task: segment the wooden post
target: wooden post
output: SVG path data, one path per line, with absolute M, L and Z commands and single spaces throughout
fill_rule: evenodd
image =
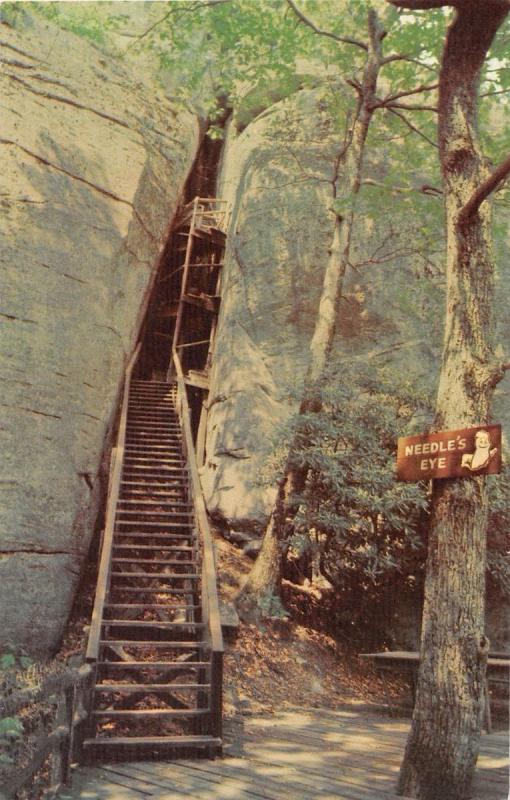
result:
M 181 286 L 178 309 L 173 338 L 172 351 L 177 347 L 181 330 L 184 307 L 183 296 L 186 291 L 187 282 L 193 246 L 193 237 L 199 200 L 197 196 L 193 202 L 193 209 L 189 227 L 188 239 L 185 256 L 184 267 L 181 282 Z M 170 360 L 168 375 L 169 379 L 172 372 L 172 360 Z
M 214 737 L 222 738 L 222 713 L 223 695 L 222 691 L 223 681 L 223 652 L 212 651 L 211 676 L 211 732 Z
M 205 458 L 205 448 L 208 412 L 208 407 L 204 398 L 202 406 L 197 436 L 196 449 L 197 464 L 199 468 L 204 464 Z

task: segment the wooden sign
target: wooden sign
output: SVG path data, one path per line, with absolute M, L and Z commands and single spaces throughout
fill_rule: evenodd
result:
M 466 429 L 439 432 L 399 438 L 397 458 L 397 479 L 404 481 L 413 481 L 479 475 L 496 474 L 501 471 L 501 425 L 487 425 Z

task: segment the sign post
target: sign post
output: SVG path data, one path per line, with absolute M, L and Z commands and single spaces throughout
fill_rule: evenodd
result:
M 397 478 L 402 481 L 413 481 L 494 474 L 501 472 L 501 425 L 486 425 L 465 429 L 444 431 L 398 438 Z

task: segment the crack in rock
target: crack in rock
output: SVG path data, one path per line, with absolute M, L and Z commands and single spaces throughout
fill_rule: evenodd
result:
M 61 420 L 62 416 L 50 413 L 44 412 L 26 407 L 4 403 L 0 403 L 0 406 L 8 408 L 12 408 L 18 410 L 24 411 L 45 417 L 57 419 Z
M 222 456 L 228 456 L 240 460 L 246 460 L 251 458 L 250 454 L 246 454 L 245 448 L 233 448 L 220 450 L 214 452 L 215 457 Z
M 4 40 L 0 40 L 0 47 L 5 47 L 21 55 L 25 56 L 38 63 L 41 63 L 41 59 L 40 59 L 25 51 L 9 43 Z
M 62 550 L 56 549 L 57 550 L 45 549 L 35 546 L 33 548 L 27 547 L 7 551 L 7 550 L 0 551 L 0 558 L 3 559 L 22 554 L 41 555 L 49 556 L 56 555 L 80 556 L 81 554 L 75 551 Z
M 0 316 L 5 318 L 11 321 L 19 321 L 25 323 L 37 325 L 40 324 L 36 321 L 31 319 L 25 318 L 20 318 L 14 315 L 5 313 L 6 312 L 0 312 Z
M 121 126 L 131 131 L 130 125 L 125 121 L 94 108 L 78 102 L 69 98 L 34 88 L 31 84 L 15 75 L 6 72 L 8 78 L 21 84 L 34 94 L 42 97 L 69 105 L 79 109 L 88 111 L 96 115 Z
M 110 191 L 91 182 L 86 179 L 72 173 L 64 168 L 57 165 L 51 162 L 34 152 L 26 148 L 18 142 L 8 139 L 0 138 L 0 144 L 12 145 L 17 147 L 24 152 L 45 165 L 50 167 L 66 175 L 71 178 L 88 186 L 109 198 L 121 203 L 125 204 L 132 208 L 133 206 L 131 202 L 122 198 Z

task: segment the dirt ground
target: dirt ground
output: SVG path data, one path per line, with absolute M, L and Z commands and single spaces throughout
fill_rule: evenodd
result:
M 291 707 L 319 707 L 338 708 L 347 704 L 378 706 L 385 703 L 384 689 L 381 681 L 367 663 L 358 658 L 352 648 L 336 641 L 330 636 L 288 619 L 268 622 L 261 628 L 254 625 L 240 624 L 236 637 L 227 643 L 224 668 L 224 711 L 226 716 L 247 713 L 272 712 Z M 254 562 L 234 545 L 217 536 L 216 543 L 221 600 L 228 603 L 232 601 Z M 388 682 L 388 691 L 394 703 L 410 702 L 407 682 L 397 679 Z M 285 591 L 290 607 L 294 596 L 303 591 L 286 582 Z

